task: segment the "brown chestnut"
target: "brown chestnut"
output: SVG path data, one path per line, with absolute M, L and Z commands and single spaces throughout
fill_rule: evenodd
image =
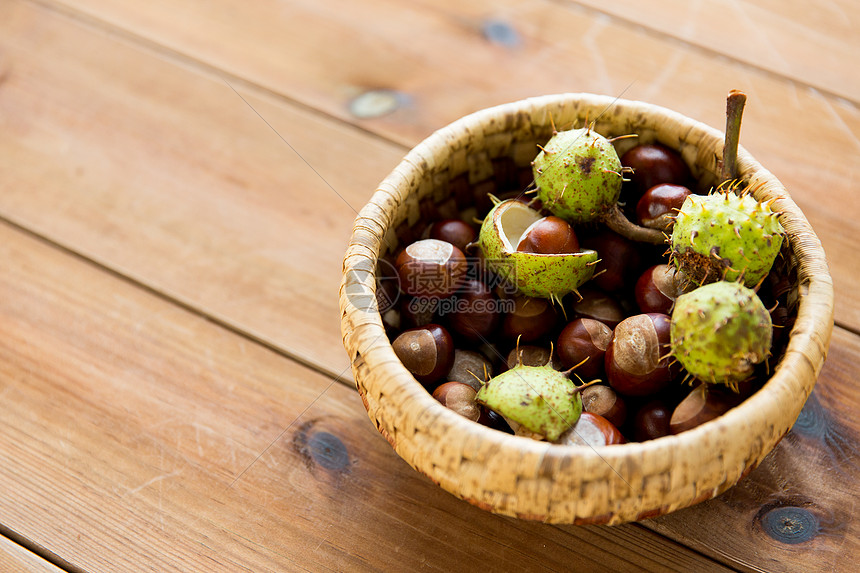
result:
M 567 324 L 561 332 L 557 340 L 556 349 L 562 367 L 568 369 L 577 366 L 574 372 L 584 379 L 598 378 L 604 373 L 604 356 L 607 348 L 612 338 L 612 329 L 602 322 L 588 318 L 576 318 Z
M 430 298 L 404 296 L 400 302 L 400 328 L 403 330 L 421 327 L 434 322 L 439 304 L 439 300 Z
M 670 329 L 671 317 L 665 314 L 655 313 L 646 313 L 629 317 L 617 325 L 605 355 L 605 365 L 608 382 L 618 393 L 634 396 L 641 396 L 655 393 L 666 387 L 676 374 L 676 369 L 669 366 L 672 361 L 670 354 Z
M 570 306 L 571 314 L 576 317 L 589 318 L 602 322 L 612 329 L 627 316 L 621 304 L 612 296 L 598 290 L 584 288 L 580 291 L 582 298 L 578 300 L 574 299 Z
M 605 418 L 615 426 L 619 428 L 623 426 L 627 416 L 627 407 L 624 399 L 615 392 L 611 387 L 601 384 L 595 384 L 583 389 L 581 393 L 582 402 L 584 410 L 593 414 L 599 415 Z
M 527 366 L 544 366 L 550 363 L 552 358 L 550 350 L 544 347 L 531 345 L 522 345 L 517 348 L 512 349 L 509 353 L 506 360 L 507 367 L 511 369 L 519 364 Z
M 444 376 L 451 368 L 454 358 L 454 346 L 451 336 L 444 327 L 432 323 L 427 325 L 402 332 L 392 343 L 392 347 L 406 369 L 410 371 L 417 380 L 426 386 L 431 385 Z
M 452 244 L 458 248 L 461 252 L 466 253 L 466 247 L 471 243 L 475 241 L 477 237 L 477 232 L 473 226 L 466 222 L 458 219 L 446 219 L 433 223 L 430 229 L 429 238 L 444 241 Z
M 639 200 L 636 206 L 637 218 L 641 226 L 656 229 L 667 232 L 674 222 L 674 217 L 681 208 L 685 200 L 692 192 L 686 187 L 679 185 L 665 183 L 656 185 L 648 189 Z
M 664 401 L 657 399 L 648 402 L 638 409 L 634 417 L 633 424 L 633 436 L 635 440 L 639 442 L 666 436 L 670 434 L 670 424 L 671 410 Z
M 621 158 L 622 166 L 632 168 L 633 172 L 630 179 L 640 195 L 655 185 L 663 183 L 685 184 L 690 176 L 690 171 L 678 152 L 660 144 L 642 144 L 632 148 L 623 154 Z
M 476 390 L 469 385 L 464 383 L 452 381 L 444 383 L 434 390 L 432 396 L 446 407 L 450 409 L 464 417 L 473 421 L 478 421 L 481 414 L 481 409 L 475 399 L 476 395 Z
M 481 408 L 481 414 L 477 422 L 490 428 L 495 429 L 510 434 L 514 434 L 513 430 L 504 418 L 504 417 L 494 411 L 487 408 Z
M 665 264 L 659 264 L 649 268 L 640 276 L 635 285 L 634 294 L 638 307 L 642 313 L 657 313 L 670 314 L 673 307 L 675 299 L 683 293 L 682 277 L 677 272 L 673 266 Z
M 480 389 L 481 385 L 481 381 L 486 381 L 493 376 L 493 367 L 491 362 L 480 353 L 472 350 L 455 349 L 453 363 L 446 377 L 448 381 L 456 381 L 468 384 L 473 387 L 476 391 Z
M 468 267 L 466 259 L 461 250 L 450 243 L 434 239 L 423 239 L 410 244 L 398 255 L 395 264 L 399 278 L 401 290 L 412 296 L 435 298 L 446 298 L 455 292 L 464 280 Z
M 641 271 L 642 261 L 639 245 L 635 242 L 611 231 L 605 230 L 591 237 L 583 238 L 582 242 L 585 247 L 597 251 L 600 260 L 595 267 L 595 273 L 589 284 L 609 293 L 617 293 L 623 290 L 632 283 Z
M 573 427 L 568 430 L 559 438 L 558 443 L 569 445 L 580 445 L 594 447 L 626 443 L 625 439 L 617 427 L 603 417 L 586 411 L 582 413 L 579 419 Z
M 527 343 L 538 339 L 549 333 L 556 326 L 557 314 L 555 309 L 546 299 L 518 296 L 514 298 L 515 304 L 514 310 L 504 316 L 502 326 L 503 335 L 510 339 L 520 338 L 520 342 Z
M 498 311 L 497 299 L 491 289 L 481 281 L 474 279 L 467 279 L 456 295 L 440 302 L 440 314 L 448 314 L 448 324 L 451 330 L 467 340 L 474 342 L 487 339 L 497 330 L 501 317 Z
M 535 222 L 525 230 L 517 247 L 518 251 L 543 254 L 575 253 L 579 251 L 579 243 L 573 229 L 567 221 L 556 216 L 547 216 Z
M 717 388 L 707 384 L 701 383 L 696 387 L 675 408 L 670 419 L 670 433 L 675 434 L 688 430 L 720 416 L 740 403 L 743 398 L 727 389 Z

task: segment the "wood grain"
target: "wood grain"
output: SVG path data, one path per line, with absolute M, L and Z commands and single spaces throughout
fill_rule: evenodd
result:
M 410 147 L 432 131 L 471 111 L 528 96 L 565 91 L 617 94 L 669 107 L 720 129 L 724 128 L 724 98 L 729 88 L 743 89 L 749 96 L 741 143 L 782 180 L 820 235 L 830 262 L 837 294 L 836 313 L 838 324 L 860 330 L 860 292 L 853 288 L 855 254 L 860 246 L 860 204 L 850 199 L 859 168 L 853 158 L 860 149 L 860 113 L 855 105 L 701 50 L 682 49 L 675 41 L 584 10 L 551 2 L 488 2 L 423 4 L 384 0 L 368 3 L 295 1 L 286 6 L 264 2 L 241 8 L 226 0 L 203 4 L 159 1 L 143 3 L 90 0 L 69 8 L 71 17 L 145 47 L 179 65 L 201 67 L 248 80 L 265 89 Z M 31 46 L 29 55 L 49 57 L 58 50 L 86 63 L 86 69 L 113 69 L 109 77 L 97 77 L 108 95 L 150 85 L 155 71 L 146 54 L 97 34 L 93 38 L 62 19 L 46 18 L 45 29 L 63 27 L 50 54 Z M 167 71 L 158 83 L 174 87 L 136 93 L 145 102 L 133 108 L 157 110 L 147 123 L 161 141 L 174 132 L 164 117 L 195 126 L 208 121 L 203 115 L 227 108 L 241 114 L 233 103 L 200 94 L 218 89 L 187 73 L 172 81 Z M 378 180 L 369 175 L 360 186 L 337 177 L 355 170 L 384 175 L 396 162 L 396 147 L 378 155 L 362 151 L 361 139 L 346 143 L 336 162 L 326 153 L 324 136 L 314 145 L 284 127 L 308 159 L 355 206 L 366 200 Z M 159 278 L 165 289 L 269 341 L 324 364 L 341 363 L 338 358 L 288 338 L 256 315 L 252 304 L 235 310 L 226 293 L 196 289 L 180 271 Z M 56 229 L 51 235 L 60 242 L 86 246 L 99 259 L 141 277 L 160 268 L 135 269 L 104 248 L 98 224 L 69 229 L 44 219 L 44 202 L 21 201 L 11 210 L 7 200 L 0 210 L 29 226 Z M 194 167 L 212 165 L 206 158 L 183 161 L 188 179 L 181 188 L 204 186 L 213 193 L 237 186 L 277 214 L 278 197 L 252 174 L 285 173 L 287 168 L 258 170 L 249 162 L 229 162 L 232 182 L 217 179 L 218 169 L 201 174 Z M 378 87 L 399 93 L 394 111 L 376 118 L 357 118 L 349 109 L 355 97 Z M 205 157 L 223 157 L 227 149 L 211 149 L 212 141 L 231 141 L 233 124 L 228 113 L 217 137 L 212 130 L 200 141 L 192 129 L 180 148 L 205 150 Z M 171 168 L 162 154 L 145 145 L 138 155 L 124 158 L 125 169 L 139 174 Z M 68 102 L 65 136 L 88 142 L 77 131 L 94 104 L 89 100 Z M 312 182 L 319 211 L 341 213 L 344 205 L 318 182 Z M 209 102 L 191 110 L 196 116 L 176 115 L 173 103 L 185 92 L 194 94 L 193 101 Z M 133 216 L 142 209 L 127 209 L 128 198 L 114 190 L 108 197 L 95 198 Z M 485 30 L 494 23 L 510 29 L 516 42 L 501 43 Z M 92 166 L 82 155 L 102 154 L 98 138 L 83 148 L 64 151 Z M 44 104 L 42 90 L 25 92 L 24 110 Z M 302 294 L 310 308 L 331 289 L 324 286 Z M 211 206 L 187 203 L 182 212 L 206 215 Z M 290 275 L 297 271 L 290 268 L 251 281 L 264 289 L 268 277 Z M 137 192 L 135 202 L 155 211 L 170 203 L 159 199 L 151 206 Z M 146 248 L 119 237 L 117 248 L 125 252 Z M 264 117 L 296 110 L 275 105 L 262 109 Z M 43 147 L 58 155 L 62 142 L 48 139 Z M 81 185 L 68 176 L 62 182 L 65 194 Z M 336 256 L 317 245 L 320 260 Z M 137 179 L 149 189 L 163 185 L 146 179 Z M 251 116 L 244 128 L 263 128 Z M 283 292 L 283 285 L 272 285 L 268 294 Z M 117 175 L 93 174 L 99 182 Z M 109 110 L 115 103 L 107 99 L 99 107 Z M 247 249 L 260 248 L 246 235 Z M 266 212 L 256 223 L 265 230 Z M 52 77 L 51 58 L 44 73 Z M 333 286 L 323 274 L 319 284 Z M 92 47 L 83 54 L 77 43 Z M 141 63 L 123 65 L 120 58 Z M 326 133 L 317 127 L 304 133 Z M 270 148 L 286 154 L 280 144 Z
M 2 216 L 57 241 L 219 321 L 229 324 L 337 377 L 349 365 L 340 339 L 337 297 L 342 257 L 357 210 L 404 150 L 310 113 L 275 103 L 269 98 L 248 94 L 217 77 L 198 74 L 29 5 L 11 1 L 0 8 L 0 49 L 8 62 L 7 79 L 0 87 L 3 137 L 0 142 L 0 212 Z
M 62 573 L 63 570 L 38 556 L 4 536 L 0 536 L 0 571 L 23 573 Z
M 354 391 L 68 254 L 0 224 L 0 366 L 0 525 L 62 557 L 72 566 L 88 571 L 295 570 L 415 570 L 426 564 L 446 570 L 467 569 L 516 570 L 608 567 L 618 571 L 726 570 L 709 560 L 641 527 L 564 529 L 494 516 L 449 495 L 405 465 L 369 422 Z
M 620 570 L 719 570 L 724 568 L 695 551 L 743 570 L 840 569 L 842 555 L 857 553 L 854 507 L 858 337 L 839 329 L 807 419 L 750 478 L 718 499 L 646 524 L 675 542 L 635 525 L 618 528 L 556 528 L 491 516 L 450 497 L 408 468 L 372 429 L 356 396 L 333 378 L 347 366 L 337 329 L 337 290 L 341 259 L 354 213 L 406 149 L 431 131 L 473 110 L 531 95 L 564 91 L 614 93 L 662 104 L 722 129 L 724 92 L 736 86 L 751 95 L 741 142 L 786 184 L 821 236 L 829 256 L 837 289 L 837 321 L 856 331 L 860 326 L 860 293 L 855 289 L 860 207 L 853 199 L 860 118 L 856 104 L 828 95 L 856 89 L 856 74 L 835 79 L 826 60 L 818 76 L 806 69 L 811 60 L 798 57 L 784 70 L 749 38 L 740 56 L 698 32 L 704 51 L 677 41 L 655 23 L 644 29 L 573 5 L 553 2 L 272 2 L 125 2 L 89 0 L 74 3 L 6 1 L 0 6 L 0 216 L 14 224 L 0 227 L 0 526 L 50 549 L 85 570 L 230 570 L 447 568 L 614 568 Z M 783 46 L 799 25 L 806 44 L 843 33 L 823 13 L 782 12 L 791 25 L 765 28 L 769 46 Z M 788 506 L 812 515 L 817 535 L 804 543 L 785 544 L 798 522 L 783 522 L 781 542 L 765 532 L 763 517 Z M 376 87 L 394 91 L 393 110 L 378 117 L 358 117 L 355 98 Z M 130 282 L 14 230 L 20 225 L 127 278 Z M 33 557 L 1 547 L 0 563 L 27 564 Z M 744 8 L 777 13 L 771 2 L 746 2 Z M 661 1 L 652 12 L 657 20 L 675 5 Z M 839 43 L 854 50 L 854 34 Z
M 762 0 L 691 2 L 680 0 L 663 0 L 645 3 L 628 0 L 601 2 L 594 0 L 571 0 L 577 4 L 586 5 L 632 26 L 639 27 L 687 42 L 697 47 L 727 56 L 749 65 L 852 101 L 856 106 L 860 101 L 860 75 L 846 72 L 845 63 L 860 60 L 860 37 L 855 33 L 860 21 L 860 7 L 849 0 L 780 1 Z
M 793 429 L 759 467 L 736 486 L 719 497 L 693 508 L 648 521 L 643 524 L 736 568 L 746 571 L 769 572 L 808 571 L 855 571 L 856 563 L 848 557 L 860 551 L 860 523 L 855 516 L 858 500 L 856 485 L 860 479 L 860 434 L 856 414 L 860 393 L 856 378 L 856 358 L 860 352 L 860 337 L 838 328 L 834 330 L 831 354 L 822 371 L 817 385 Z M 720 524 L 720 535 L 714 535 L 715 524 Z

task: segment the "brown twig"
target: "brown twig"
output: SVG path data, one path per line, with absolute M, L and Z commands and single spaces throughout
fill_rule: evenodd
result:
M 726 113 L 727 117 L 724 148 L 720 174 L 722 183 L 729 181 L 733 181 L 738 178 L 737 157 L 742 116 L 746 100 L 746 95 L 739 90 L 731 89 L 727 97 L 727 104 Z

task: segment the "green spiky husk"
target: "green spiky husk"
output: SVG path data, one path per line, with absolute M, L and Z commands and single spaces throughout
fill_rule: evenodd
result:
M 522 252 L 508 249 L 500 239 L 500 222 L 496 214 L 517 200 L 508 200 L 497 204 L 484 219 L 479 234 L 479 242 L 487 267 L 501 277 L 516 286 L 517 290 L 524 295 L 557 301 L 592 278 L 599 254 L 592 250 L 582 250 L 576 253 L 566 254 L 541 254 Z
M 551 442 L 557 440 L 562 433 L 576 424 L 582 412 L 582 401 L 576 386 L 565 374 L 555 370 L 550 366 L 536 367 L 519 365 L 493 378 L 478 391 L 476 400 L 509 420 L 513 421 L 532 433 L 541 435 Z
M 755 292 L 739 283 L 720 281 L 697 288 L 676 298 L 670 329 L 672 354 L 691 375 L 705 382 L 733 385 L 751 376 L 755 366 L 765 360 L 769 354 L 772 337 L 772 321 L 769 313 Z
M 730 190 L 718 191 L 706 196 L 692 195 L 687 198 L 677 216 L 672 230 L 671 243 L 672 263 L 697 285 L 720 280 L 734 281 L 742 279 L 746 286 L 754 286 L 768 274 L 781 248 L 784 232 L 778 220 L 778 214 L 771 210 L 770 205 L 756 201 L 749 193 L 739 196 Z
M 617 203 L 622 187 L 621 162 L 612 143 L 592 129 L 585 128 L 557 132 L 542 149 L 533 162 L 533 173 L 538 189 L 538 196 L 546 209 L 572 223 L 580 223 L 595 220 Z

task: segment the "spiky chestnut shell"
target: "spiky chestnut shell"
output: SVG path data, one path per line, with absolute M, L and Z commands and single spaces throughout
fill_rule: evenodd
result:
M 527 296 L 543 298 L 558 301 L 566 294 L 575 290 L 593 276 L 598 254 L 592 250 L 582 250 L 576 253 L 546 254 L 520 252 L 515 249 L 522 235 L 529 226 L 543 217 L 539 212 L 518 200 L 510 199 L 497 204 L 484 219 L 479 234 L 479 242 L 486 265 L 499 276 L 515 285 L 519 292 Z
M 672 354 L 692 376 L 707 382 L 725 384 L 733 387 L 751 375 L 755 365 L 768 358 L 772 338 L 772 323 L 770 315 L 762 302 L 754 291 L 737 282 L 718 281 L 698 288 L 677 298 L 672 315 L 670 330 Z
M 617 203 L 622 187 L 621 162 L 611 141 L 589 128 L 556 132 L 533 161 L 533 175 L 538 188 L 538 197 L 552 213 L 573 223 L 580 223 L 595 220 Z
M 671 237 L 672 263 L 697 285 L 720 280 L 734 281 L 742 279 L 746 286 L 754 286 L 768 274 L 781 248 L 784 232 L 778 220 L 778 214 L 771 210 L 769 204 L 756 201 L 749 193 L 740 196 L 729 190 L 715 192 L 707 196 L 693 195 L 688 196 L 677 215 Z
M 489 380 L 477 393 L 476 400 L 505 418 L 514 422 L 531 433 L 540 435 L 551 441 L 557 440 L 562 433 L 572 427 L 578 420 L 582 411 L 581 397 L 576 385 L 564 373 L 557 371 L 548 365 L 539 367 L 519 365 Z

